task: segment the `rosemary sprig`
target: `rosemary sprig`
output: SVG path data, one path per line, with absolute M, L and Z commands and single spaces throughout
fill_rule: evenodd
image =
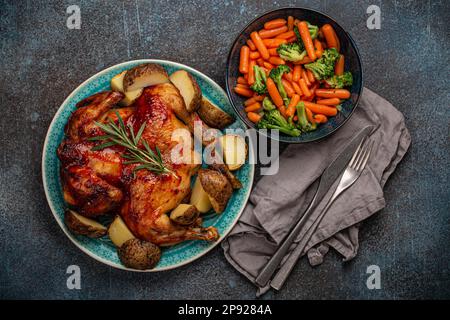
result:
M 105 141 L 90 150 L 97 151 L 115 145 L 119 145 L 125 147 L 128 152 L 121 155 L 125 159 L 124 164 L 139 164 L 133 169 L 134 173 L 139 170 L 146 169 L 155 173 L 160 174 L 166 173 L 176 175 L 166 167 L 165 168 L 159 148 L 155 146 L 156 153 L 150 148 L 146 140 L 142 139 L 142 143 L 145 149 L 138 148 L 138 144 L 141 139 L 146 124 L 144 122 L 136 134 L 131 124 L 125 125 L 123 119 L 116 110 L 116 114 L 118 118 L 118 125 L 110 118 L 107 124 L 96 122 L 94 123 L 106 134 L 101 136 L 97 136 L 89 138 L 90 141 Z

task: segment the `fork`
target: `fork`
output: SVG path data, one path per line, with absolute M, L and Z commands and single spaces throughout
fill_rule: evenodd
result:
M 355 182 L 361 174 L 367 163 L 373 146 L 373 141 L 369 144 L 363 145 L 366 140 L 362 140 L 354 153 L 341 178 L 335 191 L 325 207 L 316 219 L 310 226 L 305 234 L 309 237 L 300 240 L 299 245 L 302 245 L 301 250 L 295 249 L 299 256 L 307 245 L 310 238 L 316 229 L 314 228 L 313 232 L 309 232 L 313 226 L 317 227 L 327 211 L 338 196 Z M 255 281 L 260 286 L 265 286 L 268 282 L 302 229 L 303 224 L 298 223 L 277 250 L 258 276 Z M 289 258 L 290 263 L 287 269 L 280 270 L 271 282 L 271 286 L 278 290 L 280 289 L 299 257 L 295 257 L 293 260 Z
M 270 283 L 271 287 L 277 290 L 280 290 L 288 276 L 292 270 L 301 254 L 302 254 L 310 239 L 318 226 L 337 197 L 352 185 L 353 185 L 360 176 L 366 166 L 372 150 L 374 142 L 372 141 L 364 145 L 364 140 L 359 145 L 341 177 L 337 187 L 333 194 L 320 214 L 307 230 L 304 237 L 299 243 L 300 247 L 294 249 L 296 250 L 292 253 L 293 257 L 289 257 L 285 264 L 284 268 L 278 272 Z

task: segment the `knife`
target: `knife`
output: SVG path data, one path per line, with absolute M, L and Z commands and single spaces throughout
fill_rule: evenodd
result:
M 373 129 L 373 126 L 367 126 L 360 131 L 330 165 L 329 165 L 321 176 L 318 188 L 314 197 L 307 209 L 287 236 L 274 254 L 264 267 L 256 279 L 255 283 L 261 287 L 266 286 L 279 266 L 294 241 L 307 222 L 314 210 L 328 192 L 337 178 L 341 175 L 361 141 L 367 137 Z M 274 279 L 271 283 L 272 288 L 279 290 L 295 265 L 303 250 L 294 250 L 291 255 L 283 268 L 279 271 Z

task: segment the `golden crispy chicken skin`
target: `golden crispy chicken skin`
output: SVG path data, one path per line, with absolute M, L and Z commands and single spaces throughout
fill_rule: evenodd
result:
M 215 227 L 203 228 L 197 225 L 185 226 L 174 224 L 167 214 L 181 203 L 190 191 L 190 182 L 199 165 L 193 163 L 183 164 L 173 163 L 171 154 L 177 142 L 172 140 L 172 133 L 178 129 L 189 129 L 176 116 L 183 113 L 184 103 L 178 91 L 173 85 L 167 83 L 146 88 L 133 105 L 126 108 L 115 109 L 116 103 L 122 99 L 123 95 L 117 92 L 103 92 L 85 99 L 77 105 L 78 109 L 71 116 L 66 127 L 66 139 L 62 142 L 57 151 L 61 164 L 61 176 L 64 197 L 67 203 L 76 209 L 84 216 L 93 217 L 109 213 L 119 213 L 127 225 L 136 237 L 160 245 L 170 245 L 187 240 L 196 239 L 212 241 L 217 240 L 219 235 Z M 91 150 L 97 143 L 87 139 L 91 137 L 105 134 L 95 125 L 94 121 L 105 122 L 109 119 L 117 122 L 117 111 L 127 126 L 131 125 L 136 133 L 145 122 L 145 129 L 141 138 L 145 140 L 152 149 L 159 148 L 165 166 L 175 174 L 157 174 L 147 170 L 140 170 L 133 173 L 134 164 L 125 164 L 121 155 L 126 151 L 123 147 L 115 146 L 96 151 Z M 177 152 L 193 154 L 193 150 L 182 150 Z

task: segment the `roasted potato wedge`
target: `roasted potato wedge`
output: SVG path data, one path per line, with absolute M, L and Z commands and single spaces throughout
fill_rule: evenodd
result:
M 108 234 L 112 242 L 118 247 L 120 247 L 127 241 L 135 238 L 123 220 L 120 216 L 116 216 L 115 218 L 108 228 Z
M 64 216 L 64 221 L 69 230 L 74 234 L 87 236 L 91 238 L 98 238 L 103 236 L 107 233 L 107 228 L 98 222 L 94 220 L 84 217 L 72 210 L 66 209 Z
M 222 129 L 228 126 L 234 122 L 235 118 L 222 110 L 205 97 L 202 97 L 201 103 L 197 112 L 200 118 L 208 125 L 213 128 Z
M 196 111 L 199 108 L 202 97 L 202 93 L 199 86 L 194 78 L 191 74 L 184 70 L 178 70 L 170 75 L 169 80 L 176 86 L 184 100 L 186 107 L 186 109 L 190 112 Z
M 159 65 L 152 63 L 145 64 L 139 65 L 128 70 L 126 72 L 123 79 L 123 86 L 124 92 L 133 91 L 144 88 L 150 86 L 169 82 L 169 78 L 167 73 L 163 67 Z
M 223 155 L 224 161 L 227 165 L 230 171 L 234 171 L 239 169 L 245 162 L 248 152 L 248 148 L 244 138 L 238 135 L 227 134 L 222 136 L 218 139 L 218 143 L 221 143 L 218 147 L 222 148 Z
M 190 203 L 196 207 L 199 212 L 204 213 L 208 212 L 212 207 L 211 203 L 207 194 L 203 188 L 201 184 L 200 179 L 197 177 L 192 190 L 190 201 Z
M 211 203 L 212 207 L 216 213 L 220 213 L 224 211 L 231 196 L 233 191 L 232 187 L 230 183 L 226 177 L 221 173 L 219 171 L 207 169 L 200 169 L 198 173 L 198 178 L 204 191 L 206 192 Z
M 123 84 L 123 80 L 127 71 L 123 71 L 123 72 L 113 77 L 110 83 L 111 87 L 113 91 L 118 91 L 122 93 L 124 93 L 125 97 L 119 102 L 119 105 L 124 106 L 129 106 L 142 94 L 143 90 L 143 88 L 131 91 L 125 91 L 124 88 Z
M 194 223 L 199 216 L 200 213 L 196 207 L 192 204 L 180 204 L 171 212 L 170 217 L 170 219 L 176 223 L 182 225 L 190 225 Z
M 159 247 L 154 244 L 150 242 L 144 241 L 137 239 L 131 239 L 122 244 L 122 246 L 118 248 L 118 255 L 120 260 L 126 267 L 134 269 L 142 270 L 151 269 L 155 267 L 159 261 L 161 256 L 161 251 Z
M 226 176 L 230 183 L 233 189 L 238 189 L 242 188 L 242 184 L 236 176 L 231 172 L 226 164 L 211 164 L 210 166 L 211 168 L 220 172 Z

